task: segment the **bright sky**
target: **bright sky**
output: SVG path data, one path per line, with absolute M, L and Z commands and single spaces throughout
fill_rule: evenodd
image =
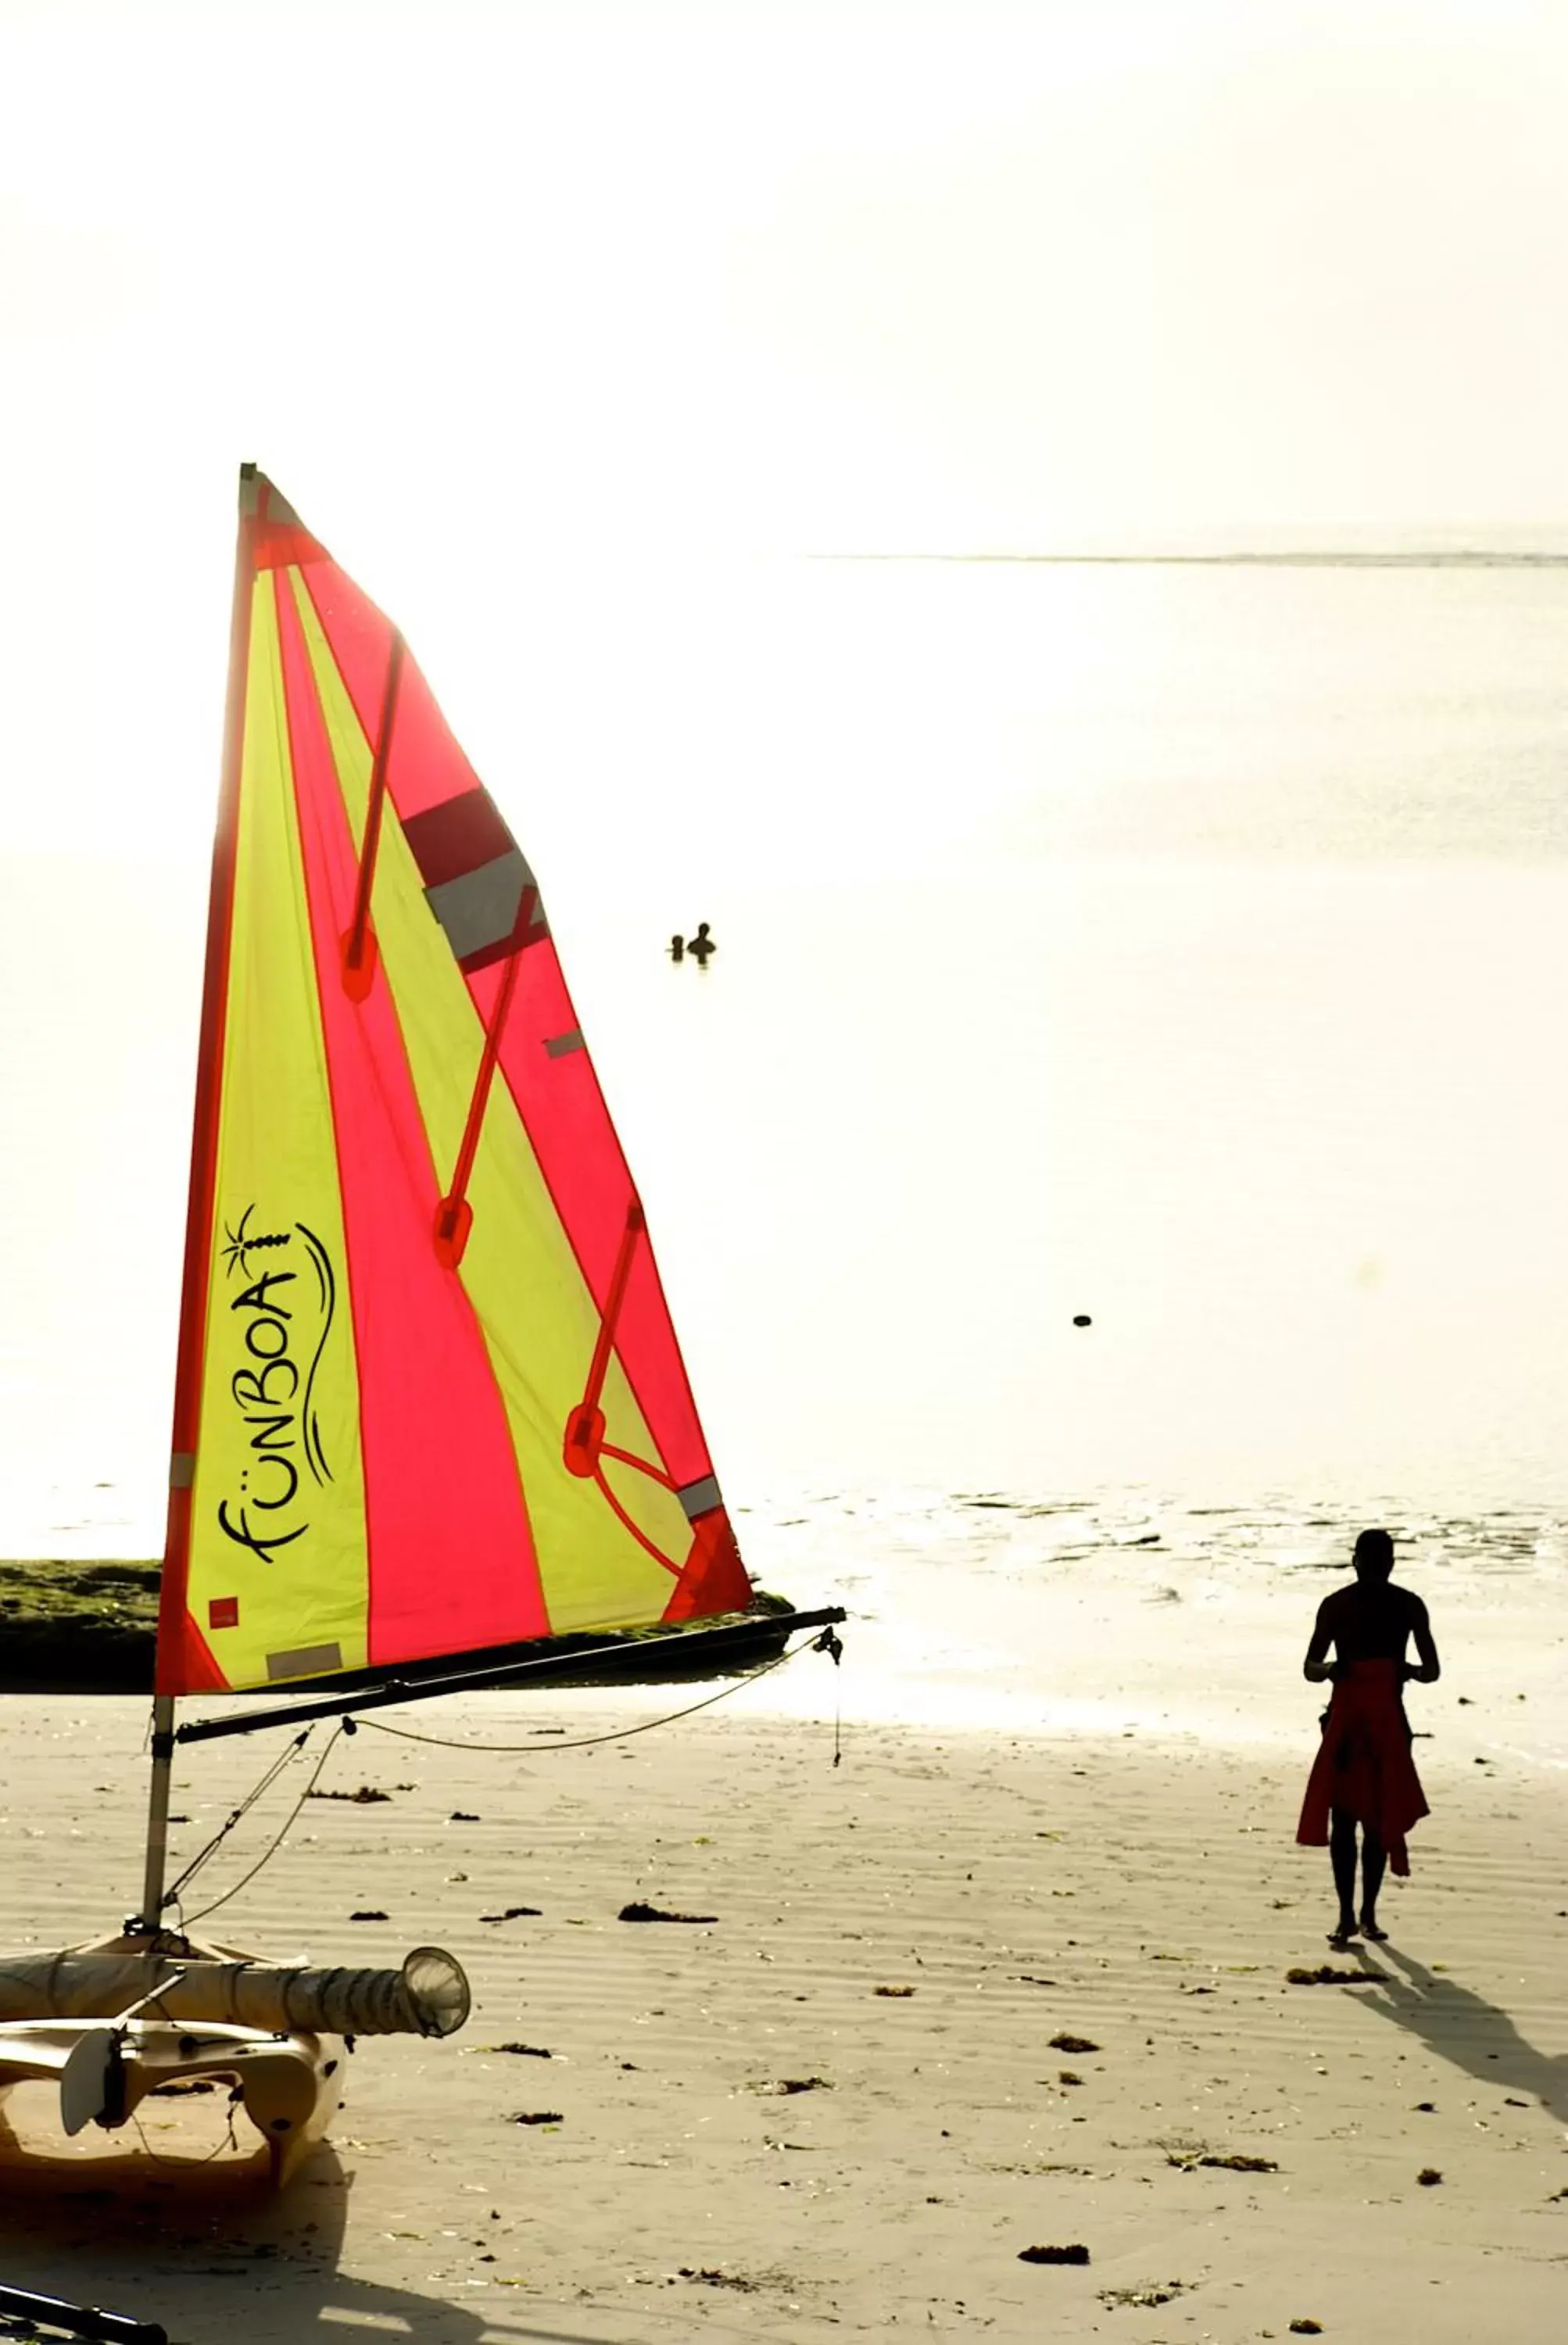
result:
M 0 3 L 0 438 L 5 467 L 0 590 L 0 867 L 16 979 L 0 1001 L 9 1278 L 36 1272 L 37 1301 L 14 1314 L 80 1357 L 56 1285 L 171 1341 L 188 1080 L 226 661 L 236 464 L 254 457 L 406 633 L 460 736 L 538 864 L 564 946 L 615 937 L 606 895 L 636 890 L 638 922 L 723 914 L 729 881 L 884 884 L 901 858 L 942 881 L 975 803 L 1033 737 L 999 736 L 1021 702 L 947 643 L 914 680 L 902 615 L 942 573 L 876 573 L 881 636 L 838 622 L 873 574 L 789 562 L 800 552 L 1027 549 L 1533 532 L 1568 522 L 1568 5 L 1470 0 L 1039 0 L 1033 6 L 549 7 L 366 5 L 137 6 Z M 1093 641 L 1014 609 L 1003 649 L 1042 707 Z M 604 1065 L 642 981 L 588 949 L 565 958 Z M 21 848 L 101 853 L 97 869 L 7 868 Z M 147 1457 L 155 1493 L 164 1385 L 148 1368 Z
M 7 459 L 0 647 L 13 789 L 0 845 L 56 833 L 63 797 L 107 840 L 149 784 L 183 816 L 185 781 L 209 789 L 236 462 L 254 456 L 407 629 L 484 768 L 485 706 L 577 591 L 574 642 L 601 641 L 623 674 L 630 610 L 658 603 L 638 565 L 726 551 L 1022 548 L 1551 523 L 1568 513 L 1568 10 L 1496 0 L 1055 0 L 1005 10 L 860 5 L 695 10 L 333 5 L 159 8 L 0 3 L 0 420 Z

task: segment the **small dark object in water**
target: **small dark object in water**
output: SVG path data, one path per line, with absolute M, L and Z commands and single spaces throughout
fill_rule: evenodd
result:
M 367 1922 L 385 1922 L 391 1917 L 385 1911 L 375 1909 L 363 1909 L 353 1912 L 349 1917 L 351 1922 L 359 1923 Z
M 638 1923 L 663 1923 L 697 1924 L 716 1923 L 718 1917 L 712 1914 L 697 1914 L 666 1911 L 639 1901 L 627 1904 L 620 1910 L 617 1917 L 621 1922 Z
M 1101 2047 L 1093 2040 L 1062 2030 L 1049 2039 L 1050 2048 L 1072 2054 L 1084 2054 L 1098 2051 Z
M 483 1914 L 479 1918 L 483 1924 L 498 1924 L 515 1918 L 538 1915 L 543 1910 L 525 1905 L 519 1905 L 497 1914 Z
M 1085 2245 L 1075 2243 L 1064 2246 L 1034 2245 L 1021 2251 L 1017 2259 L 1033 2263 L 1085 2265 L 1090 2262 L 1090 2252 Z
M 1084 1314 L 1078 1314 L 1074 1316 L 1073 1325 L 1078 1328 L 1087 1327 L 1092 1325 L 1092 1320 L 1089 1315 Z
M 1418 2183 L 1423 2187 L 1431 2187 L 1440 2184 L 1443 2181 L 1443 2175 L 1440 2169 L 1430 2167 L 1423 2167 L 1417 2176 Z
M 558 2125 L 564 2123 L 563 2113 L 547 2111 L 515 2112 L 510 2121 L 515 2124 L 527 2127 Z

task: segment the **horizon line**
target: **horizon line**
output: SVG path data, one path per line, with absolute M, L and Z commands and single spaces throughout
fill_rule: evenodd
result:
M 1022 553 L 927 551 L 809 553 L 804 558 L 813 562 L 887 563 L 1058 566 L 1218 566 L 1384 568 L 1545 567 L 1568 566 L 1568 551 L 1544 552 L 1506 548 L 1455 547 L 1422 551 L 1395 548 L 1373 549 L 1186 551 Z

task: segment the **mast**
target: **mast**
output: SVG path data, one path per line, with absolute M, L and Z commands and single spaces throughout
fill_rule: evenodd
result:
M 239 467 L 238 527 L 221 771 L 209 888 L 209 906 L 194 1112 L 182 1293 L 175 1386 L 165 1553 L 162 1568 L 146 1853 L 138 1928 L 155 1934 L 161 1924 L 174 1739 L 174 1693 L 163 1690 L 168 1663 L 182 1636 L 208 1293 L 245 712 L 245 688 L 254 575 L 254 536 L 265 511 L 269 485 L 252 462 Z

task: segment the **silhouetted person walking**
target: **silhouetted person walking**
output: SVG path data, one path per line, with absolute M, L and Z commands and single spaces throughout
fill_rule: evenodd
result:
M 681 935 L 677 933 L 671 938 L 668 949 L 668 954 L 672 960 L 678 963 L 683 959 L 685 952 L 685 942 Z
M 709 924 L 705 921 L 699 923 L 696 936 L 687 941 L 686 947 L 687 954 L 697 960 L 699 967 L 706 968 L 708 959 L 718 949 L 709 936 Z
M 1411 1757 L 1411 1734 L 1403 1709 L 1402 1688 L 1405 1681 L 1436 1682 L 1441 1668 L 1424 1603 L 1413 1592 L 1392 1584 L 1393 1545 L 1386 1529 L 1361 1531 L 1353 1553 L 1354 1583 L 1333 1591 L 1320 1605 L 1303 1667 L 1307 1680 L 1334 1685 L 1298 1830 L 1298 1843 L 1329 1847 L 1340 1913 L 1329 1942 L 1342 1949 L 1356 1934 L 1379 1941 L 1387 1935 L 1376 1924 L 1377 1900 L 1387 1862 L 1401 1876 L 1410 1873 L 1405 1834 L 1429 1810 Z M 1359 1919 L 1355 1901 L 1358 1822 L 1361 1827 L 1362 1897 Z M 1408 1665 L 1404 1654 L 1413 1638 L 1420 1665 Z

